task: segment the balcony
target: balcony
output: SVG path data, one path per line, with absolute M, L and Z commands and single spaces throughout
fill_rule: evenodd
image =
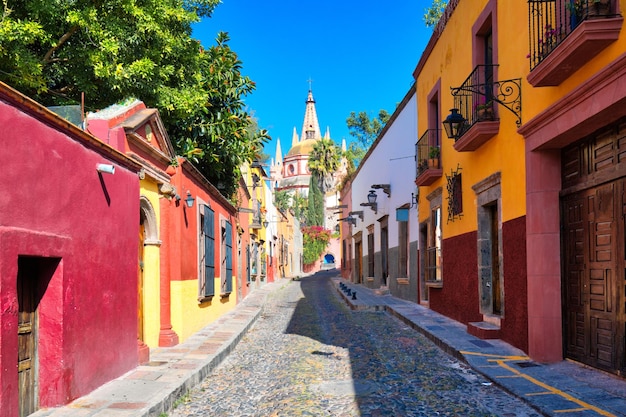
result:
M 419 186 L 427 186 L 443 176 L 443 172 L 441 164 L 440 129 L 428 129 L 416 143 L 416 178 L 415 183 Z
M 530 63 L 530 73 L 527 78 L 528 82 L 535 87 L 550 86 L 558 86 L 612 43 L 618 39 L 623 22 L 622 16 L 616 14 L 616 5 L 610 0 L 529 0 L 529 40 L 530 50 L 528 56 Z

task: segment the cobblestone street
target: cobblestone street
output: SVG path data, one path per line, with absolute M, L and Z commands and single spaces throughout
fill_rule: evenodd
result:
M 385 313 L 350 311 L 338 296 L 330 281 L 331 272 L 327 272 L 291 282 L 272 294 L 261 317 L 226 360 L 197 387 L 178 401 L 177 407 L 168 414 L 172 417 L 195 416 L 260 416 L 437 416 L 539 416 L 537 412 L 519 400 L 496 387 L 465 365 L 443 352 L 426 338 Z

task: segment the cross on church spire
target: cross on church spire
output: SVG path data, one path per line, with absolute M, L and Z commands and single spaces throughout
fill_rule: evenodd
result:
M 313 90 L 312 89 L 312 84 L 313 80 L 309 77 L 310 78 L 306 81 L 309 83 L 309 91 Z

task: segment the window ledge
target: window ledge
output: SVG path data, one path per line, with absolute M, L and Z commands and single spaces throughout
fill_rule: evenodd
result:
M 599 19 L 589 19 L 584 21 L 538 65 L 533 69 L 527 77 L 527 81 L 534 87 L 557 86 L 586 64 L 600 52 L 618 39 L 623 23 L 623 16 L 611 18 Z
M 210 296 L 204 296 L 198 297 L 198 303 L 200 304 L 212 301 L 213 297 L 212 295 Z
M 396 281 L 398 285 L 409 285 L 409 279 L 407 278 L 396 278 Z
M 227 298 L 231 295 L 232 291 L 230 292 L 228 292 L 220 294 L 221 299 L 223 299 Z
M 432 288 L 442 288 L 443 286 L 443 282 L 441 281 L 428 281 L 425 283 L 427 287 Z
M 367 277 L 366 280 L 368 282 L 372 282 L 374 281 L 374 277 Z
M 500 120 L 495 120 L 493 121 L 480 121 L 473 124 L 471 128 L 460 137 L 453 145 L 455 150 L 459 152 L 467 152 L 474 151 L 477 149 L 499 132 Z

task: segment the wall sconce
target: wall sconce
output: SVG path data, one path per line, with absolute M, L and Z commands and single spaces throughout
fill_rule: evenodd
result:
M 362 210 L 360 211 L 353 211 L 349 212 L 349 215 L 350 217 L 355 215 L 359 217 L 362 222 L 364 219 L 364 214 Z
M 187 192 L 187 196 L 185 200 L 185 202 L 188 208 L 192 208 L 195 201 L 195 198 L 192 197 L 190 192 L 189 189 Z
M 264 227 L 267 228 L 269 224 L 269 223 L 268 221 L 264 221 L 263 224 Z
M 376 192 L 374 190 L 370 190 L 369 194 L 367 195 L 368 203 L 362 203 L 359 205 L 364 206 L 369 206 L 377 215 L 377 201 L 376 203 L 377 196 Z
M 448 138 L 456 140 L 460 137 L 464 130 L 466 121 L 464 117 L 459 113 L 457 108 L 453 108 L 447 118 L 442 123 L 447 134 Z
M 411 204 L 409 208 L 412 208 L 418 205 L 419 201 L 419 190 L 418 188 L 417 193 L 412 193 L 411 196 Z
M 98 172 L 102 173 L 113 174 L 115 173 L 115 166 L 110 164 L 97 164 L 96 168 Z
M 348 217 L 344 218 L 338 219 L 339 221 L 343 221 L 347 222 L 352 225 L 355 226 L 356 226 L 356 218 L 355 218 L 350 215 Z
M 373 189 L 382 189 L 385 194 L 387 194 L 388 197 L 390 197 L 390 184 L 375 184 L 371 185 L 372 190 Z

